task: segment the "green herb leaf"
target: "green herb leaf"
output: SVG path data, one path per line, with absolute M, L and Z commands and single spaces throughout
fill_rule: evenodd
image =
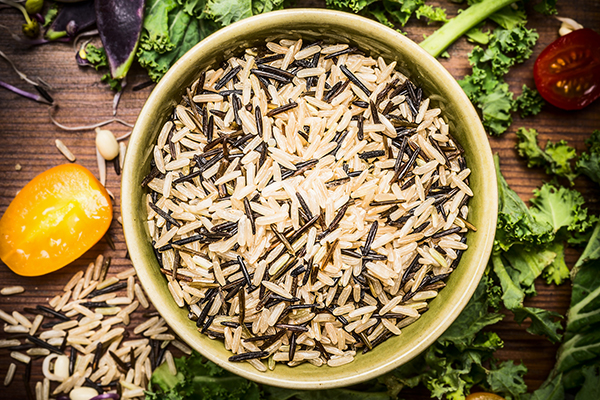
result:
M 249 17 L 253 15 L 252 8 L 252 0 L 210 0 L 208 3 L 207 8 L 209 15 L 216 21 L 226 26 L 236 21 Z
M 284 1 L 285 0 L 209 0 L 207 4 L 207 13 L 212 19 L 225 26 L 245 18 L 258 14 L 278 9 L 280 9 Z
M 381 1 L 375 0 L 326 0 L 327 7 L 330 8 L 359 13 L 365 15 L 370 15 L 376 18 L 379 22 L 392 27 L 396 24 L 404 26 L 408 20 L 420 7 L 424 6 L 424 0 L 385 0 Z M 440 18 L 442 12 L 433 10 L 430 15 L 435 18 Z M 422 10 L 422 14 L 429 11 Z
M 527 21 L 527 16 L 525 12 L 524 8 L 521 4 L 519 7 L 514 8 L 510 6 L 505 7 L 497 11 L 489 17 L 492 20 L 505 29 L 513 29 L 518 26 L 524 26 Z
M 101 81 L 102 82 L 106 84 L 114 91 L 120 91 L 122 88 L 120 79 L 114 79 L 110 73 L 107 73 L 102 76 Z
M 482 31 L 480 27 L 477 27 L 470 30 L 465 34 L 470 41 L 483 45 L 485 45 L 489 43 L 490 37 L 490 32 L 486 31 L 486 32 Z
M 541 275 L 543 271 L 555 261 L 557 253 L 548 249 L 546 246 L 529 247 L 521 245 L 513 245 L 507 252 L 503 253 L 504 258 L 508 261 L 510 268 L 509 272 L 514 281 L 520 286 L 527 295 L 536 295 L 534 284 L 535 279 Z
M 503 263 L 501 256 L 497 254 L 493 254 L 491 258 L 494 272 L 499 279 L 503 294 L 502 296 L 502 300 L 506 308 L 511 309 L 515 309 L 521 306 L 525 297 L 525 293 L 521 288 L 518 282 L 515 281 L 511 276 L 509 268 Z

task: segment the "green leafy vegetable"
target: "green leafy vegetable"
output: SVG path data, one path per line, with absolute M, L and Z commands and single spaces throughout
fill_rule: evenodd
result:
M 586 144 L 588 148 L 587 152 L 583 153 L 577 162 L 577 171 L 586 175 L 595 182 L 600 184 L 600 130 L 596 130 L 592 133 L 591 137 L 586 140 Z
M 207 4 L 207 12 L 209 16 L 217 22 L 225 26 L 242 19 L 258 14 L 267 12 L 281 8 L 283 0 L 209 0 Z
M 528 307 L 520 307 L 514 310 L 515 321 L 521 323 L 528 317 L 531 321 L 531 325 L 527 328 L 527 332 L 536 335 L 547 336 L 550 341 L 554 343 L 560 342 L 562 335 L 557 332 L 562 329 L 562 326 L 557 319 L 561 319 L 563 315 L 554 312 L 538 308 Z
M 564 253 L 564 245 L 561 243 L 555 243 L 547 248 L 548 250 L 554 252 L 556 255 L 552 263 L 547 266 L 543 271 L 542 275 L 546 280 L 547 284 L 552 284 L 559 285 L 569 278 L 570 272 L 565 262 Z
M 183 400 L 187 399 L 202 400 L 284 400 L 293 398 L 299 400 L 391 400 L 384 387 L 375 381 L 369 382 L 366 389 L 361 387 L 360 390 L 344 389 L 334 389 L 319 391 L 308 391 L 284 389 L 254 383 L 227 371 L 207 360 L 198 353 L 194 353 L 190 356 L 175 359 L 178 375 L 172 375 L 166 363 L 154 370 L 151 380 L 151 386 L 158 389 L 146 393 L 146 400 Z
M 391 27 L 398 25 L 404 26 L 412 15 L 419 9 L 422 15 L 426 15 L 424 0 L 385 0 L 381 1 L 375 0 L 325 0 L 328 8 L 350 11 L 367 16 L 372 16 L 380 22 Z M 438 19 L 441 15 L 441 11 L 434 11 L 430 15 Z
M 88 44 L 85 48 L 85 56 L 87 61 L 94 66 L 95 69 L 98 70 L 102 68 L 108 68 L 108 61 L 106 55 L 103 48 L 94 46 L 93 44 Z
M 470 30 L 465 34 L 470 41 L 483 45 L 487 45 L 489 42 L 491 33 L 488 31 L 483 31 L 478 27 L 477 27 Z
M 547 183 L 534 192 L 530 208 L 509 188 L 499 169 L 498 157 L 495 157 L 499 187 L 499 211 L 495 245 L 491 260 L 493 270 L 502 288 L 502 301 L 507 309 L 513 311 L 516 321 L 520 323 L 527 318 L 531 319 L 531 326 L 526 330 L 530 333 L 545 336 L 554 343 L 561 340 L 559 315 L 550 311 L 523 306 L 525 297 L 536 294 L 534 281 L 542 274 L 548 283 L 561 284 L 569 277 L 569 271 L 564 261 L 564 243 L 574 237 L 584 237 L 598 218 L 588 215 L 588 210 L 583 207 L 584 200 L 579 192 Z
M 560 347 L 557 354 L 557 361 L 550 375 L 541 387 L 533 393 L 531 399 L 564 399 L 566 390 L 578 390 L 575 399 L 580 400 L 597 399 L 600 386 L 600 377 L 597 370 L 600 365 L 600 222 L 598 222 L 587 246 L 572 272 L 573 286 L 570 307 L 567 313 L 567 321 L 565 333 L 565 340 Z
M 528 167 L 543 167 L 547 173 L 567 178 L 571 182 L 575 179 L 577 175 L 571 168 L 571 163 L 576 157 L 576 153 L 575 149 L 569 146 L 566 141 L 560 141 L 556 143 L 548 141 L 543 151 L 539 146 L 537 138 L 538 132 L 534 129 L 520 128 L 517 132 L 518 141 L 517 148 L 519 155 L 528 160 Z
M 495 393 L 503 393 L 506 398 L 518 399 L 521 395 L 527 391 L 527 387 L 523 379 L 523 375 L 527 373 L 527 369 L 523 364 L 515 365 L 511 359 L 490 370 L 486 379 L 488 389 Z
M 575 400 L 581 400 L 596 399 L 600 398 L 600 368 L 597 366 L 591 366 L 589 367 L 583 367 L 582 372 L 585 380 L 583 385 L 580 391 L 576 394 Z
M 502 27 L 508 30 L 513 29 L 518 26 L 524 26 L 527 21 L 527 16 L 524 7 L 505 6 L 494 13 L 490 15 L 490 19 L 495 22 Z
M 419 20 L 422 16 L 429 19 L 428 23 L 435 22 L 448 22 L 446 15 L 445 9 L 438 7 L 433 7 L 429 5 L 422 5 L 416 10 L 415 15 Z
M 177 7 L 177 3 L 173 0 L 148 0 L 146 4 L 145 16 L 143 24 L 143 31 L 140 40 L 140 48 L 149 51 L 155 51 L 161 54 L 167 51 L 171 51 L 176 46 L 170 41 L 169 30 L 169 21 L 168 16 L 171 11 Z
M 108 60 L 105 51 L 102 47 L 97 47 L 92 44 L 88 44 L 84 50 L 84 56 L 87 61 L 97 70 L 108 69 Z M 112 90 L 116 91 L 120 91 L 122 87 L 121 84 L 121 80 L 112 78 L 111 74 L 109 72 L 102 75 L 101 81 L 109 86 Z
M 551 184 L 546 183 L 538 190 L 533 191 L 535 195 L 531 200 L 532 205 L 531 210 L 533 216 L 539 221 L 544 221 L 550 224 L 553 228 L 555 235 L 565 237 L 567 236 L 567 231 L 570 233 L 583 233 L 592 228 L 597 220 L 596 216 L 588 215 L 587 209 L 583 207 L 585 201 L 582 195 L 578 191 L 561 187 L 557 187 Z
M 167 7 L 168 11 L 162 6 L 156 6 L 154 2 L 148 1 L 146 12 L 148 16 L 144 24 L 144 30 L 142 34 L 142 44 L 138 49 L 137 56 L 139 63 L 146 68 L 151 79 L 157 82 L 178 59 L 202 39 L 218 29 L 218 25 L 210 19 L 198 19 L 187 13 L 185 8 L 178 5 L 174 7 L 172 3 Z M 161 38 L 156 42 L 150 41 L 152 37 Z M 155 22 L 149 27 L 148 19 Z M 163 30 L 166 25 L 167 31 Z
M 515 100 L 514 105 L 514 110 L 518 112 L 522 118 L 532 115 L 537 115 L 541 110 L 545 102 L 539 93 L 536 89 L 530 89 L 527 85 L 523 85 L 522 92 Z
M 510 29 L 500 27 L 494 30 L 490 37 L 486 48 L 476 46 L 470 54 L 469 59 L 473 72 L 458 82 L 474 105 L 481 110 L 483 123 L 490 135 L 499 135 L 506 131 L 512 122 L 511 112 L 514 108 L 513 94 L 509 89 L 508 84 L 504 81 L 504 77 L 515 63 L 520 63 L 527 59 L 531 54 L 538 37 L 536 32 L 518 25 Z
M 534 218 L 525 204 L 518 196 L 515 192 L 511 190 L 500 171 L 498 156 L 495 156 L 499 195 L 499 207 L 498 222 L 495 241 L 495 246 L 496 250 L 508 250 L 513 244 L 518 243 L 529 245 L 545 244 L 551 242 L 554 237 L 551 225 L 545 221 L 539 221 Z
M 461 314 L 443 335 L 421 355 L 387 375 L 378 379 L 389 387 L 390 393 L 394 396 L 405 387 L 412 387 L 423 383 L 430 391 L 433 398 L 464 399 L 475 385 L 497 392 L 508 399 L 515 399 L 527 390 L 522 377 L 527 371 L 523 365 L 515 365 L 512 361 L 497 363 L 493 358 L 493 353 L 504 345 L 497 334 L 492 332 L 482 332 L 482 329 L 501 320 L 504 316 L 495 311 L 494 305 L 498 304 L 498 291 L 489 271 L 487 271 L 471 299 Z
M 536 11 L 546 15 L 555 15 L 558 13 L 556 7 L 556 0 L 542 0 L 540 3 L 535 5 L 534 8 Z
M 54 2 L 47 10 L 45 15 L 44 16 L 44 20 L 43 27 L 48 27 L 53 21 L 56 17 L 58 13 L 58 6 Z
M 157 392 L 147 394 L 146 400 L 181 400 L 190 398 L 206 400 L 229 399 L 240 399 L 257 400 L 261 399 L 258 385 L 243 378 L 227 372 L 213 363 L 208 362 L 196 353 L 189 357 L 182 357 L 175 360 L 178 373 L 176 377 L 171 374 L 166 363 L 157 368 L 152 375 L 151 384 L 159 387 L 163 393 Z

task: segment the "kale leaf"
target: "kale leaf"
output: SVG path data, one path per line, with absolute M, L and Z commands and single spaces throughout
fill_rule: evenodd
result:
M 576 165 L 577 171 L 586 175 L 595 182 L 600 184 L 600 130 L 595 130 L 590 137 L 585 141 L 588 148 L 587 152 L 583 153 L 578 160 Z
M 476 46 L 469 56 L 469 61 L 472 66 L 472 73 L 459 82 L 468 97 L 481 112 L 484 126 L 490 135 L 499 135 L 506 131 L 512 122 L 511 112 L 514 108 L 513 95 L 503 77 L 514 64 L 523 62 L 530 57 L 533 48 L 539 36 L 534 30 L 530 30 L 519 24 L 509 29 L 502 27 L 496 28 L 490 36 L 487 47 Z
M 299 400 L 390 400 L 386 387 L 376 381 L 367 382 L 366 388 L 361 387 L 356 390 L 348 388 L 317 391 L 308 391 L 279 388 L 258 384 L 229 372 L 202 357 L 199 353 L 194 352 L 191 356 L 175 358 L 177 375 L 172 375 L 166 362 L 155 369 L 152 375 L 151 382 L 152 391 L 146 392 L 146 400 L 274 400 L 284 400 L 293 398 Z
M 428 19 L 428 24 L 432 22 L 447 22 L 448 20 L 446 14 L 445 9 L 438 7 L 434 7 L 430 5 L 422 5 L 416 10 L 415 15 L 419 20 L 422 16 Z
M 182 400 L 186 399 L 211 400 L 223 399 L 228 400 L 236 400 L 240 399 L 255 400 L 261 399 L 261 393 L 257 384 L 253 382 L 226 371 L 212 362 L 207 361 L 196 352 L 189 357 L 183 357 L 175 359 L 176 366 L 178 372 L 176 376 L 172 375 L 166 362 L 154 370 L 151 380 L 151 385 L 161 389 L 147 394 L 146 400 Z
M 522 91 L 521 95 L 516 98 L 513 106 L 515 111 L 519 112 L 521 118 L 525 118 L 525 117 L 539 114 L 545 102 L 544 100 L 536 89 L 530 89 L 527 85 L 523 85 Z
M 558 12 L 556 8 L 556 0 L 542 0 L 540 3 L 535 5 L 534 8 L 537 12 L 547 15 L 556 15 Z
M 378 20 L 379 22 L 391 27 L 395 25 L 404 26 L 412 15 L 418 10 L 420 10 L 419 18 L 422 15 L 437 21 L 444 17 L 445 19 L 445 12 L 438 8 L 432 8 L 431 11 L 425 6 L 424 0 L 385 0 L 381 1 L 375 0 L 326 0 L 327 7 L 347 11 L 351 11 L 366 16 L 371 16 Z
M 600 364 L 600 222 L 598 222 L 583 253 L 577 262 L 572 272 L 573 286 L 570 307 L 567 313 L 567 322 L 565 332 L 565 339 L 558 350 L 556 363 L 552 371 L 542 386 L 532 394 L 530 400 L 539 400 L 543 399 L 558 400 L 564 399 L 566 390 L 578 390 L 575 400 L 585 400 L 598 398 L 600 385 L 600 378 L 598 371 Z
M 489 268 L 479 284 L 473 296 L 461 314 L 439 339 L 423 353 L 414 359 L 378 380 L 388 386 L 390 394 L 394 397 L 405 387 L 414 387 L 422 383 L 430 390 L 432 397 L 462 400 L 468 395 L 474 386 L 479 386 L 503 395 L 507 399 L 516 399 L 527 390 L 522 377 L 528 371 L 524 365 L 515 365 L 512 361 L 497 363 L 493 358 L 494 352 L 503 346 L 503 342 L 495 332 L 482 332 L 483 328 L 494 324 L 503 319 L 503 315 L 495 311 L 499 301 L 497 287 Z
M 519 155 L 527 159 L 528 163 L 528 167 L 543 167 L 547 174 L 553 174 L 560 177 L 566 177 L 571 183 L 577 176 L 571 166 L 571 161 L 575 160 L 576 156 L 576 150 L 569 146 L 566 141 L 560 141 L 556 143 L 548 141 L 543 151 L 538 144 L 538 132 L 534 129 L 519 128 L 517 132 L 518 143 L 517 148 Z
M 207 4 L 207 12 L 209 16 L 217 22 L 225 26 L 245 18 L 258 14 L 275 10 L 281 8 L 284 0 L 209 0 Z
M 547 336 L 552 343 L 559 343 L 563 336 L 557 332 L 562 329 L 562 325 L 558 320 L 563 318 L 561 314 L 543 309 L 531 307 L 520 307 L 513 310 L 516 322 L 520 324 L 527 318 L 531 319 L 531 324 L 526 331 L 534 335 Z
M 532 205 L 530 209 L 533 216 L 539 221 L 544 221 L 552 225 L 555 236 L 569 238 L 574 234 L 583 234 L 591 229 L 599 218 L 588 214 L 588 210 L 582 206 L 585 202 L 582 195 L 578 191 L 561 187 L 546 183 L 538 190 L 534 190 L 534 197 L 530 200 Z
M 525 297 L 536 294 L 534 281 L 542 275 L 548 284 L 562 284 L 570 275 L 564 260 L 564 242 L 570 242 L 574 237 L 576 242 L 586 237 L 592 226 L 599 220 L 596 216 L 588 215 L 588 211 L 584 206 L 584 200 L 580 193 L 574 190 L 547 183 L 534 192 L 530 209 L 510 188 L 500 172 L 498 156 L 495 156 L 499 189 L 499 212 L 494 251 L 491 258 L 491 267 L 502 289 L 501 299 L 505 307 L 515 313 L 515 320 L 520 323 L 529 318 L 532 322 L 527 332 L 548 337 L 553 343 L 561 340 L 559 315 L 550 311 L 523 306 Z
M 513 190 L 511 190 L 500 171 L 499 160 L 497 156 L 495 157 L 498 184 L 499 200 L 499 207 L 498 222 L 495 241 L 495 249 L 506 251 L 515 243 L 520 243 L 526 245 L 532 245 L 545 244 L 551 242 L 554 238 L 552 227 L 548 222 L 536 220 L 525 204 Z
M 92 44 L 87 44 L 84 50 L 79 52 L 79 56 L 86 60 L 98 71 L 104 69 L 108 69 L 108 61 L 107 56 L 105 50 L 101 47 L 97 47 Z M 114 79 L 108 71 L 102 76 L 101 81 L 106 84 L 114 91 L 120 91 L 122 88 L 120 79 Z
M 148 2 L 146 6 L 146 15 L 141 43 L 137 53 L 138 62 L 147 70 L 151 80 L 158 81 L 178 59 L 202 39 L 218 29 L 219 25 L 211 19 L 197 18 L 189 13 L 194 11 L 171 0 L 167 0 L 164 4 L 156 5 L 164 2 L 157 0 Z

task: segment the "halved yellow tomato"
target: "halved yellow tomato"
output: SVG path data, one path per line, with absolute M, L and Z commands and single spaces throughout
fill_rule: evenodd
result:
M 504 398 L 498 395 L 491 393 L 483 392 L 479 392 L 477 393 L 473 393 L 468 396 L 465 400 L 504 400 Z
M 108 229 L 112 220 L 112 205 L 107 191 L 88 169 L 76 164 L 65 164 L 50 169 L 35 177 L 17 194 L 0 220 L 0 257 L 9 268 L 19 275 L 28 276 L 37 276 L 52 272 L 63 267 L 78 258 L 102 238 Z

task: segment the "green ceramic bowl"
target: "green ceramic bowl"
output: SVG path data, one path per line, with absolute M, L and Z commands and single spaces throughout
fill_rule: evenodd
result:
M 352 14 L 318 9 L 296 9 L 273 12 L 249 18 L 222 29 L 204 40 L 183 56 L 165 75 L 150 95 L 139 116 L 130 140 L 122 179 L 122 219 L 129 254 L 142 284 L 156 308 L 178 335 L 188 344 L 209 359 L 228 370 L 254 381 L 275 386 L 304 389 L 323 389 L 351 385 L 376 377 L 412 359 L 437 339 L 457 317 L 472 295 L 482 275 L 491 251 L 497 216 L 497 187 L 492 156 L 487 137 L 475 110 L 453 77 L 432 57 L 405 36 L 376 22 Z M 430 308 L 415 324 L 403 329 L 402 335 L 392 338 L 365 355 L 358 355 L 355 361 L 337 368 L 317 367 L 307 364 L 291 368 L 280 364 L 273 370 L 262 374 L 246 363 L 231 363 L 226 360 L 230 355 L 221 342 L 200 335 L 194 323 L 187 318 L 187 310 L 178 308 L 170 294 L 150 244 L 146 221 L 145 193 L 139 184 L 149 171 L 153 145 L 162 126 L 185 91 L 203 70 L 239 53 L 246 48 L 262 44 L 267 39 L 303 38 L 305 42 L 323 40 L 333 43 L 351 43 L 374 57 L 381 56 L 388 62 L 397 61 L 397 68 L 422 88 L 434 106 L 441 107 L 453 134 L 465 149 L 467 162 L 472 171 L 469 182 L 476 196 L 470 202 L 470 220 L 479 230 L 468 234 L 469 249 L 465 252 L 458 267 L 448 280 L 447 285 L 430 304 Z

